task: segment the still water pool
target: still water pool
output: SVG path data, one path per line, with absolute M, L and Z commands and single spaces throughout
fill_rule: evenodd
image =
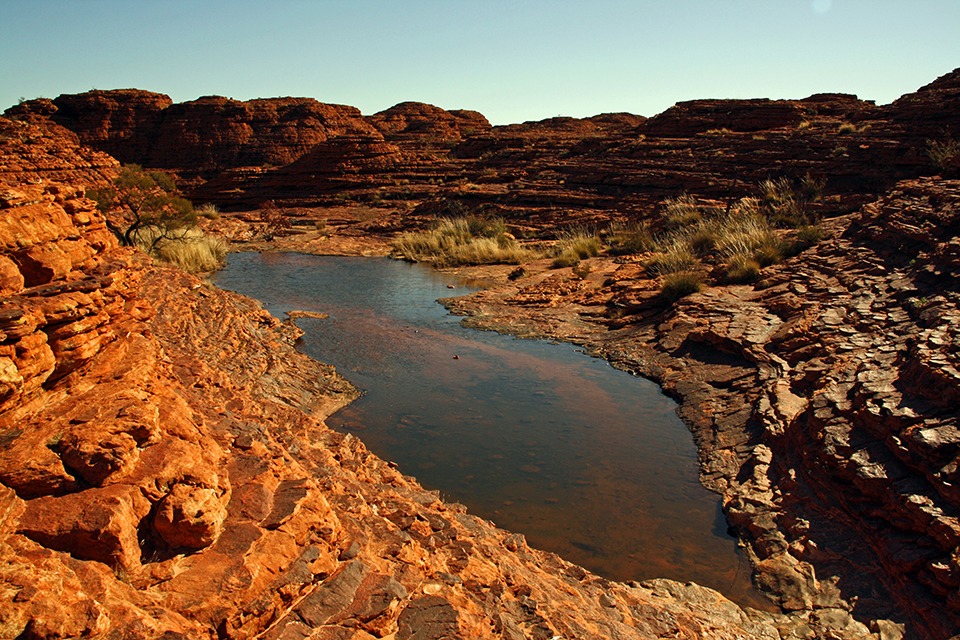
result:
M 556 553 L 599 574 L 615 580 L 641 580 L 657 577 L 694 582 L 717 589 L 738 603 L 761 606 L 764 602 L 750 585 L 749 566 L 726 531 L 718 497 L 699 485 L 693 438 L 675 413 L 676 406 L 653 382 L 624 373 L 570 345 L 518 339 L 464 328 L 435 300 L 476 290 L 476 284 L 425 267 L 388 259 L 247 253 L 230 255 L 227 268 L 215 275 L 214 284 L 258 299 L 278 319 L 293 309 L 327 313 L 328 319 L 302 318 L 296 322 L 306 332 L 298 348 L 317 360 L 333 365 L 365 395 L 327 420 L 332 428 L 356 434 L 378 456 L 396 462 L 404 473 L 506 529 L 524 534 L 531 545 Z

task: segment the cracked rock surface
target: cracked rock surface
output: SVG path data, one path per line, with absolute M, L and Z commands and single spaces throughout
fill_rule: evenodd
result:
M 756 584 L 773 596 L 785 611 L 805 612 L 812 620 L 826 611 L 848 611 L 867 623 L 891 619 L 907 625 L 914 637 L 948 637 L 960 626 L 959 587 L 960 493 L 957 489 L 958 430 L 960 290 L 956 267 L 960 226 L 960 182 L 937 178 L 901 182 L 877 202 L 830 222 L 832 237 L 783 264 L 765 269 L 760 284 L 708 288 L 665 309 L 640 262 L 619 263 L 596 257 L 585 280 L 569 271 L 530 270 L 515 282 L 445 302 L 472 326 L 570 340 L 584 345 L 622 367 L 654 379 L 681 402 L 680 413 L 693 432 L 699 448 L 702 482 L 723 495 L 728 521 L 738 530 L 754 564 Z

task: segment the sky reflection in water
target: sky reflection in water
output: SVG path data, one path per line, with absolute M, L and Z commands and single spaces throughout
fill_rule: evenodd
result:
M 472 291 L 470 284 L 422 266 L 384 259 L 248 253 L 231 255 L 228 267 L 214 277 L 216 285 L 257 298 L 277 318 L 294 309 L 327 313 L 327 319 L 302 318 L 297 322 L 306 332 L 299 348 L 314 358 L 333 365 L 366 395 L 328 420 L 330 427 L 355 433 L 379 456 L 399 463 L 401 471 L 504 528 L 525 534 L 531 545 L 554 552 L 601 575 L 622 581 L 663 577 L 711 586 L 740 603 L 762 606 L 749 582 L 749 566 L 726 531 L 718 497 L 705 490 L 697 481 L 696 452 L 690 433 L 675 414 L 675 405 L 654 383 L 625 373 L 568 345 L 518 339 L 464 328 L 435 300 Z

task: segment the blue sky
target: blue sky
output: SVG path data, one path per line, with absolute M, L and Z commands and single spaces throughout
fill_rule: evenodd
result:
M 960 66 L 960 0 L 550 0 L 390 0 L 193 0 L 0 0 L 0 112 L 23 98 L 48 97 L 94 89 L 137 88 L 168 94 L 176 103 L 216 94 L 243 100 L 260 97 L 303 96 L 331 103 L 350 104 L 368 115 L 410 99 L 450 109 L 477 109 L 496 125 L 563 115 L 583 117 L 617 110 L 652 116 L 679 101 L 700 98 L 801 98 L 817 92 L 847 92 L 885 104 Z

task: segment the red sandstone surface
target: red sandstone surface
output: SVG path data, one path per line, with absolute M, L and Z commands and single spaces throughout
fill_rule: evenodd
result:
M 930 163 L 926 145 L 960 128 L 960 70 L 883 107 L 837 93 L 796 100 L 692 100 L 649 119 L 622 113 L 492 128 L 480 114 L 408 102 L 367 118 L 350 108 L 291 98 L 239 102 L 213 96 L 176 106 L 166 96 L 133 90 L 91 93 L 23 103 L 0 119 L 0 546 L 0 636 L 31 638 L 88 637 L 438 638 L 442 637 L 945 638 L 960 630 L 960 494 L 957 490 L 958 310 L 960 183 Z M 327 430 L 322 419 L 356 394 L 334 371 L 295 352 L 296 328 L 270 318 L 253 303 L 118 247 L 83 188 L 109 182 L 118 163 L 105 154 L 177 173 L 194 197 L 237 212 L 212 226 L 239 241 L 255 237 L 258 206 L 271 199 L 291 215 L 294 229 L 256 247 L 319 252 L 381 253 L 391 234 L 457 211 L 493 211 L 518 230 L 550 234 L 566 225 L 654 219 L 661 199 L 685 192 L 723 203 L 751 194 L 763 178 L 815 176 L 827 180 L 821 214 L 830 238 L 786 262 L 765 268 L 757 285 L 714 286 L 666 307 L 641 258 L 589 258 L 589 273 L 532 263 L 510 281 L 511 267 L 477 268 L 500 285 L 448 304 L 477 327 L 577 341 L 622 367 L 653 378 L 676 398 L 699 446 L 702 482 L 723 496 L 727 516 L 754 562 L 756 583 L 779 603 L 783 615 L 744 611 L 707 589 L 664 581 L 618 584 L 596 577 L 436 498 L 350 438 Z

